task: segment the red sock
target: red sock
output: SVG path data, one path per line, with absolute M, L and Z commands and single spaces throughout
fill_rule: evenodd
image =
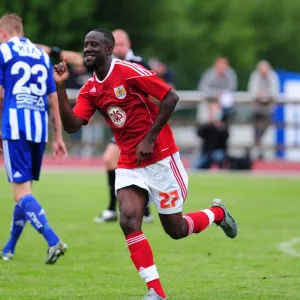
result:
M 193 233 L 198 233 L 204 230 L 210 225 L 214 222 L 217 223 L 221 222 L 224 218 L 224 212 L 222 208 L 218 207 L 212 207 L 209 209 L 207 209 L 200 211 L 189 213 L 184 216 L 183 217 L 187 223 L 188 225 L 188 235 L 192 234 Z
M 215 217 L 214 223 L 218 223 L 222 222 L 225 216 L 224 210 L 221 207 L 215 206 L 211 207 L 210 210 L 214 213 Z
M 154 263 L 153 255 L 151 247 L 143 233 L 144 232 L 136 232 L 126 236 L 126 240 L 129 250 L 131 254 L 131 258 L 142 279 L 144 279 L 149 289 L 153 288 L 158 295 L 163 298 L 166 298 L 162 287 L 160 282 L 158 273 L 156 267 Z

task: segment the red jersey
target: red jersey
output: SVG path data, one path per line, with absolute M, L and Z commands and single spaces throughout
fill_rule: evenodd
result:
M 88 121 L 97 109 L 103 115 L 106 121 L 113 131 L 116 142 L 119 147 L 121 152 L 118 164 L 118 168 L 137 168 L 137 147 L 140 142 L 148 132 L 157 116 L 159 108 L 151 100 L 150 95 L 161 101 L 171 89 L 168 85 L 156 76 L 154 72 L 148 70 L 137 64 L 131 63 L 113 58 L 110 69 L 105 79 L 101 81 L 94 74 L 81 89 L 77 98 L 75 106 L 73 110 L 76 116 Z M 152 157 L 142 158 L 140 167 L 144 167 L 148 165 L 153 164 L 173 154 L 178 151 L 170 126 L 167 123 L 160 132 L 155 141 Z

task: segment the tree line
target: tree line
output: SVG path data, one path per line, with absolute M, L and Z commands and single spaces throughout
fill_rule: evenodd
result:
M 15 12 L 23 17 L 25 28 L 25 33 L 32 41 L 71 50 L 81 51 L 85 34 L 91 29 L 102 27 L 112 30 L 116 28 L 123 28 L 129 32 L 136 53 L 146 57 L 157 56 L 169 65 L 176 74 L 176 82 L 179 89 L 195 89 L 199 79 L 204 70 L 211 65 L 214 59 L 220 55 L 228 57 L 233 68 L 237 71 L 240 89 L 245 89 L 250 72 L 254 69 L 258 60 L 267 59 L 277 69 L 283 69 L 298 72 L 300 68 L 300 28 L 299 24 L 300 16 L 300 0 L 287 1 L 279 0 L 250 0 L 246 1 L 236 0 L 153 0 L 149 1 L 133 0 L 129 1 L 117 0 L 66 0 L 62 1 L 54 0 L 43 1 L 37 0 L 3 0 L 0 10 L 1 14 L 8 12 Z

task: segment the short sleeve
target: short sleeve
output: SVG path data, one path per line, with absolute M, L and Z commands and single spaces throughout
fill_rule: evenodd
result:
M 0 85 L 4 87 L 4 79 L 5 81 L 4 74 L 4 61 L 3 56 L 0 50 Z
M 90 90 L 89 86 L 89 82 L 87 82 L 81 89 L 76 100 L 76 103 L 73 109 L 73 111 L 76 116 L 85 120 L 88 122 L 95 112 L 96 108 L 93 104 L 91 100 L 91 96 L 89 94 L 89 90 Z
M 38 47 L 37 48 L 40 52 L 41 50 L 41 52 L 43 56 L 42 58 L 47 68 L 47 78 L 45 79 L 46 81 L 46 88 L 47 86 L 46 94 L 49 95 L 55 92 L 56 92 L 56 87 L 54 79 L 53 68 L 49 55 L 42 49 Z
M 146 93 L 154 97 L 160 101 L 162 101 L 166 94 L 170 91 L 171 87 L 169 86 L 152 71 L 146 69 L 139 65 L 135 64 L 131 64 L 126 66 L 125 73 L 126 79 L 129 84 L 130 85 L 134 86 L 142 92 Z
M 47 95 L 48 95 L 56 91 L 56 87 L 54 79 L 53 70 L 53 69 L 51 62 L 48 68 L 47 86 Z

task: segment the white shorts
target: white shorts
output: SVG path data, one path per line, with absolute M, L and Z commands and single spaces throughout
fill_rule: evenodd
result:
M 149 197 L 149 205 L 154 202 L 160 214 L 170 214 L 177 213 L 182 211 L 184 202 L 187 196 L 188 182 L 188 176 L 180 158 L 179 152 L 178 152 L 154 164 L 142 168 L 128 169 L 120 168 L 116 169 L 116 179 L 115 186 L 116 194 L 119 189 L 133 185 L 140 187 L 148 191 Z

